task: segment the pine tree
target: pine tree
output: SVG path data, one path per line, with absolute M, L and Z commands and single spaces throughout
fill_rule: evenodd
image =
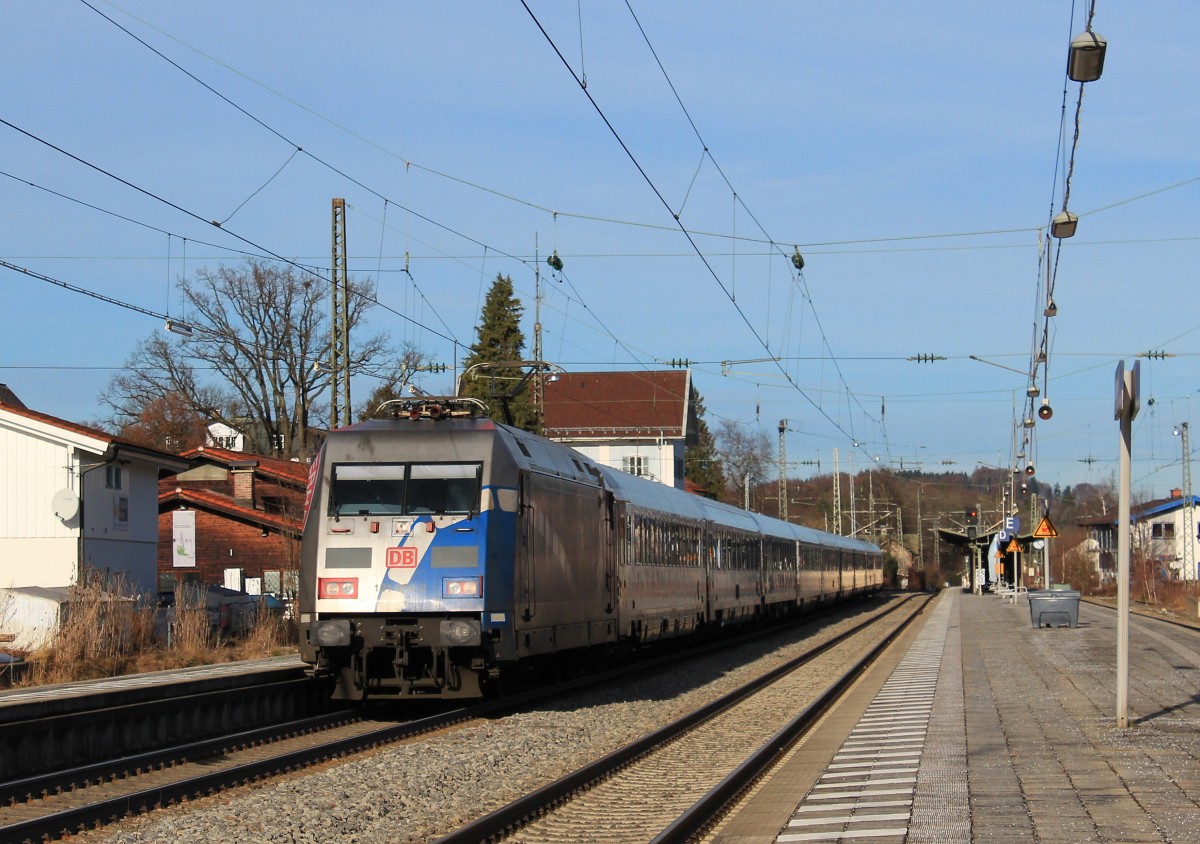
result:
M 685 477 L 699 487 L 699 494 L 718 500 L 726 484 L 723 466 L 716 452 L 716 441 L 704 418 L 705 408 L 702 398 L 693 384 L 690 392 L 696 423 L 696 436 L 695 443 L 688 446 L 685 452 Z
M 524 309 L 519 299 L 515 298 L 511 278 L 498 273 L 486 297 L 477 331 L 477 340 L 470 354 L 463 362 L 464 373 L 476 364 L 519 361 L 523 359 L 525 338 L 519 324 Z M 532 405 L 528 381 L 522 382 L 528 372 L 518 367 L 479 368 L 463 382 L 460 393 L 480 399 L 488 404 L 491 418 L 505 423 L 504 405 L 507 400 L 514 426 L 535 432 L 539 426 L 536 413 Z

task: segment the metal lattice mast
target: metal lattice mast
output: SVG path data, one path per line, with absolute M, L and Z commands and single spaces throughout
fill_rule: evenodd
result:
M 540 250 L 537 238 L 535 234 L 535 316 L 533 346 L 533 360 L 542 362 L 542 327 L 540 319 L 541 304 L 543 296 L 540 281 Z M 543 418 L 543 373 L 539 370 L 534 373 L 531 383 L 531 395 L 534 412 L 539 424 Z
M 345 198 L 333 198 L 332 206 L 331 321 L 330 327 L 331 353 L 330 365 L 331 374 L 330 428 L 336 428 L 351 424 L 350 392 L 348 283 L 345 208 Z
M 781 520 L 788 521 L 788 500 L 786 470 L 786 454 L 785 435 L 787 420 L 781 419 L 778 426 L 779 440 L 778 474 L 779 516 Z
M 850 453 L 850 464 L 848 472 L 849 497 L 850 507 L 850 532 L 848 535 L 853 537 L 857 536 L 858 531 L 856 510 L 855 489 L 855 484 L 853 452 Z
M 1181 438 L 1182 452 L 1184 507 L 1183 513 L 1184 519 L 1183 531 L 1184 535 L 1183 568 L 1185 579 L 1193 577 L 1200 582 L 1200 572 L 1195 571 L 1194 562 L 1194 546 L 1196 538 L 1195 532 L 1194 507 L 1191 480 L 1191 469 L 1189 435 L 1188 423 L 1184 422 L 1179 426 Z
M 842 535 L 842 507 L 840 477 L 839 450 L 835 447 L 833 450 L 833 471 L 834 493 L 834 533 Z

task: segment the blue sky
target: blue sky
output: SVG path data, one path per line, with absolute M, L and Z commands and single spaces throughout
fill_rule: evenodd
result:
M 470 344 L 483 293 L 498 271 L 512 276 L 533 336 L 534 255 L 560 254 L 564 277 L 543 279 L 543 356 L 569 370 L 658 368 L 673 358 L 689 358 L 713 425 L 726 418 L 775 436 L 780 419 L 788 419 L 788 460 L 852 465 L 972 471 L 979 463 L 1008 467 L 1045 301 L 1039 237 L 1062 204 L 1079 85 L 1065 81 L 1067 43 L 1085 27 L 1085 4 L 1023 0 L 1006 3 L 608 2 L 326 3 L 45 2 L 9 5 L 0 37 L 2 260 L 153 312 L 179 314 L 173 279 L 243 258 L 247 240 L 292 260 L 329 266 L 331 197 L 346 198 L 350 273 L 378 278 L 381 302 L 370 325 L 452 367 L 455 344 Z M 1033 428 L 1027 452 L 1044 483 L 1102 482 L 1115 474 L 1118 439 L 1112 412 L 1114 367 L 1150 350 L 1173 356 L 1143 359 L 1143 409 L 1134 426 L 1135 484 L 1142 495 L 1160 495 L 1181 482 L 1181 451 L 1171 429 L 1200 409 L 1195 293 L 1200 199 L 1200 60 L 1194 47 L 1200 8 L 1189 2 L 1098 3 L 1093 27 L 1110 42 L 1103 78 L 1086 84 L 1068 206 L 1080 216 L 1079 233 L 1057 250 L 1046 388 L 1055 416 Z M 104 416 L 96 397 L 138 342 L 162 327 L 161 321 L 5 268 L 0 377 L 32 408 L 79 422 Z M 207 89 L 100 15 L 98 10 L 201 80 Z M 798 245 L 807 265 L 799 277 L 787 258 Z M 426 388 L 445 389 L 449 376 L 430 376 Z

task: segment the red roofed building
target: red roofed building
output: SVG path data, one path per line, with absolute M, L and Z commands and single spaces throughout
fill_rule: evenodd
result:
M 567 444 L 601 464 L 684 489 L 684 449 L 695 438 L 696 424 L 694 408 L 690 399 L 690 372 L 686 370 L 639 372 L 592 372 L 559 374 L 557 380 L 545 383 L 543 403 L 543 432 L 546 437 Z
M 173 592 L 178 584 L 217 585 L 254 594 L 272 594 L 285 599 L 295 594 L 308 464 L 206 446 L 185 452 L 180 456 L 189 460 L 192 467 L 159 484 L 159 592 Z

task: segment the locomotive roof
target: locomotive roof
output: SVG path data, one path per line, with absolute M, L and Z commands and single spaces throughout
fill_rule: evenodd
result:
M 494 432 L 512 444 L 511 455 L 518 464 L 564 478 L 591 483 L 601 480 L 619 499 L 641 507 L 684 518 L 713 522 L 730 527 L 769 534 L 808 543 L 864 552 L 875 552 L 880 549 L 864 540 L 832 534 L 745 510 L 602 465 L 570 447 L 484 417 L 457 417 L 438 419 L 381 419 L 369 420 L 332 432 L 331 439 L 353 434 L 380 433 Z

